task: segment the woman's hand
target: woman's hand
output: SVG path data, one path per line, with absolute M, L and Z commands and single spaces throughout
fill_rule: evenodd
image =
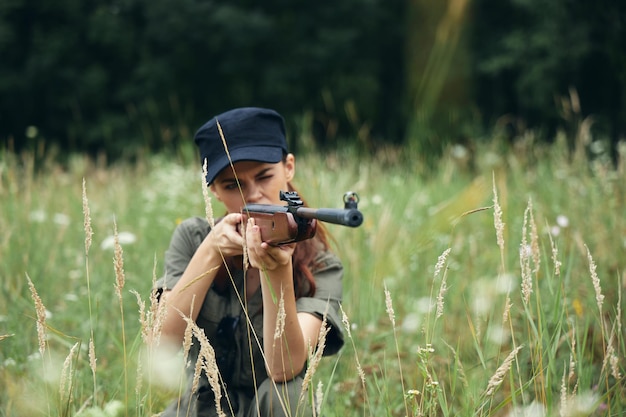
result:
M 251 266 L 260 270 L 272 271 L 287 266 L 291 267 L 291 259 L 295 248 L 295 244 L 291 244 L 278 246 L 271 246 L 267 243 L 262 241 L 260 229 L 255 223 L 254 218 L 249 217 L 245 235 L 248 253 L 249 262 Z
M 240 231 L 241 229 L 242 215 L 239 213 L 230 213 L 217 222 L 211 231 L 204 240 L 203 245 L 207 245 L 209 250 L 220 253 L 225 257 L 242 255 L 243 251 L 243 237 Z

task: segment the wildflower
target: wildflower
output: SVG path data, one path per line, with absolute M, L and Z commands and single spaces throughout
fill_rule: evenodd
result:
M 503 345 L 510 340 L 510 333 L 505 329 L 500 326 L 489 326 L 487 333 L 489 340 L 498 345 Z
M 68 293 L 64 295 L 64 299 L 67 301 L 71 301 L 74 302 L 79 300 L 79 298 L 76 294 L 70 293 Z
M 571 416 L 584 415 L 591 415 L 595 410 L 599 408 L 598 399 L 598 395 L 591 393 L 583 393 L 568 399 L 565 405 L 565 410 L 561 410 L 561 415 Z
M 32 211 L 29 215 L 30 220 L 33 222 L 38 223 L 42 223 L 46 221 L 47 217 L 47 215 L 45 211 L 41 210 L 34 210 L 36 211 Z
M 462 145 L 458 144 L 457 144 L 452 147 L 451 152 L 451 156 L 456 159 L 464 159 L 468 156 L 469 152 L 468 152 L 467 148 Z
M 505 273 L 497 277 L 495 285 L 495 291 L 499 294 L 508 294 L 516 288 L 517 284 L 517 277 L 513 274 L 509 273 Z
M 408 313 L 404 318 L 401 325 L 402 330 L 407 333 L 414 333 L 418 331 L 422 322 L 421 316 L 416 313 Z
M 377 194 L 372 197 L 372 204 L 375 205 L 381 205 L 384 201 L 383 197 Z
M 583 309 L 581 301 L 577 298 L 575 298 L 572 302 L 572 306 L 577 317 L 582 318 L 583 314 Z
M 123 231 L 118 233 L 117 237 L 120 245 L 127 244 L 132 244 L 136 242 L 137 238 L 133 233 Z M 101 244 L 101 249 L 106 250 L 110 250 L 115 248 L 115 236 L 111 235 L 106 237 Z
M 548 415 L 547 411 L 545 406 L 539 402 L 533 401 L 532 403 L 526 406 L 521 407 L 517 407 L 510 411 L 508 415 L 510 417 L 543 417 Z
M 569 225 L 569 220 L 566 216 L 562 215 L 558 215 L 556 219 L 556 223 L 557 223 L 559 227 L 563 228 L 567 228 Z

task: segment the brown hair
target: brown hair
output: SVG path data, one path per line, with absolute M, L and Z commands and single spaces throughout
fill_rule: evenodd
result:
M 328 233 L 322 222 L 317 221 L 316 233 L 313 238 L 298 242 L 292 256 L 294 286 L 296 298 L 315 295 L 316 286 L 313 274 L 310 269 L 315 266 L 314 261 L 318 252 L 329 248 Z M 290 182 L 288 184 L 289 191 L 297 191 Z M 306 201 L 301 197 L 305 206 L 307 206 Z

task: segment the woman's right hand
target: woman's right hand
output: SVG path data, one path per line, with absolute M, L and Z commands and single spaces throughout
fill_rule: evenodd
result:
M 202 244 L 208 246 L 208 249 L 217 253 L 221 253 L 225 257 L 235 256 L 243 254 L 243 237 L 241 231 L 242 214 L 238 213 L 229 213 L 218 222 L 204 240 Z

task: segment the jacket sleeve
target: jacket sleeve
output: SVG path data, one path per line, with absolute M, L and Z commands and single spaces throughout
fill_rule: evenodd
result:
M 303 297 L 298 299 L 296 305 L 298 312 L 306 312 L 318 316 L 321 320 L 325 317 L 329 331 L 327 336 L 323 355 L 325 356 L 337 353 L 344 344 L 344 340 L 340 310 L 340 304 L 342 300 L 342 289 L 343 267 L 340 261 L 335 255 L 330 252 L 323 252 L 316 261 L 318 266 L 312 271 L 316 282 L 316 291 L 313 297 Z
M 165 253 L 164 264 L 164 272 L 161 278 L 156 281 L 155 289 L 160 294 L 164 290 L 172 289 L 181 277 L 194 254 L 210 230 L 210 228 L 207 221 L 199 217 L 193 217 L 185 220 L 177 226 L 173 233 L 169 246 Z

